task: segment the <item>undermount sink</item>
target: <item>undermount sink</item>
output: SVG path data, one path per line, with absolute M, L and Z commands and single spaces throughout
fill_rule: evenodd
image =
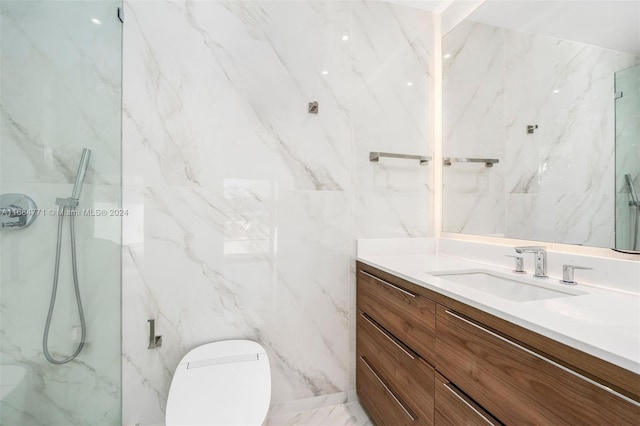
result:
M 560 285 L 550 279 L 543 279 L 523 277 L 515 277 L 511 275 L 493 271 L 479 269 L 467 270 L 436 272 L 427 273 L 469 288 L 487 293 L 510 301 L 521 302 L 584 295 L 589 293 Z

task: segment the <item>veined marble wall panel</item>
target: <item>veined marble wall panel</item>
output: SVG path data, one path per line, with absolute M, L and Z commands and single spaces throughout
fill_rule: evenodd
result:
M 125 221 L 123 264 L 124 423 L 153 423 L 162 421 L 171 377 L 179 359 L 190 349 L 213 340 L 241 338 L 255 339 L 266 347 L 273 368 L 272 404 L 353 390 L 354 270 L 355 238 L 365 236 L 422 236 L 431 234 L 431 166 L 418 166 L 418 162 L 384 161 L 377 165 L 368 161 L 369 150 L 431 154 L 429 110 L 431 83 L 431 14 L 381 2 L 321 1 L 210 1 L 204 2 L 128 1 L 126 5 L 124 83 L 124 203 L 132 214 Z M 146 350 L 148 318 L 157 318 L 157 333 L 163 335 L 163 348 Z M 319 115 L 307 113 L 307 102 L 319 101 Z
M 278 181 L 282 189 L 319 190 L 348 190 L 350 185 L 350 136 L 348 99 L 350 40 L 341 40 L 350 30 L 349 4 L 344 2 L 216 1 L 130 1 L 128 5 L 125 51 L 126 70 L 131 70 L 125 82 L 125 90 L 137 94 L 124 98 L 125 116 L 136 142 L 126 160 L 138 164 L 146 185 L 220 186 L 226 178 L 261 179 Z M 320 114 L 308 114 L 307 109 L 310 101 L 319 101 Z
M 273 377 L 273 403 L 342 391 L 346 388 L 348 285 L 348 200 L 344 192 L 318 192 L 278 191 L 277 186 L 258 181 L 254 186 L 245 182 L 223 191 L 208 188 L 166 187 L 149 187 L 145 190 L 144 249 L 130 247 L 126 252 L 135 266 L 125 277 L 126 282 L 132 284 L 130 305 L 127 296 L 125 313 L 129 327 L 125 327 L 125 378 L 130 372 L 132 388 L 124 387 L 125 395 L 143 385 L 145 392 L 151 394 L 154 418 L 162 415 L 172 374 L 180 358 L 193 347 L 212 341 L 237 338 L 247 338 L 259 341 L 265 346 L 270 357 Z M 163 348 L 148 351 L 143 341 L 134 341 L 131 337 L 143 338 L 147 318 L 157 318 L 158 333 L 163 334 Z M 125 404 L 125 417 L 136 418 L 142 413 L 137 394 L 132 394 L 132 405 Z M 128 328 L 135 330 L 129 337 Z
M 432 156 L 432 128 L 429 122 L 433 67 L 431 47 L 434 39 L 432 15 L 423 11 L 382 2 L 353 2 L 352 69 L 352 124 L 354 156 L 353 165 L 353 178 L 355 189 L 354 220 L 355 238 L 432 235 L 431 217 L 433 164 L 420 166 L 417 160 L 382 159 L 377 163 L 369 161 L 369 151 L 375 151 Z

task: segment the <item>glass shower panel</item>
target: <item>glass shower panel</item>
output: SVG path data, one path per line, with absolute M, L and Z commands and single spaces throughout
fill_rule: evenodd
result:
M 0 425 L 117 425 L 121 424 L 120 263 L 121 229 L 121 65 L 122 25 L 116 15 L 122 1 L 104 0 L 70 1 L 14 1 L 0 0 L 0 204 L 13 204 L 1 194 L 24 194 L 36 202 L 35 220 L 28 228 L 19 224 L 23 212 L 3 205 L 0 232 Z M 80 345 L 83 335 L 74 285 L 70 225 L 73 214 L 77 257 L 77 281 L 86 323 L 86 340 L 75 360 L 59 364 L 48 361 L 43 352 L 43 334 L 52 296 L 59 219 L 63 208 L 66 215 L 60 235 L 60 262 L 58 286 L 48 337 L 48 349 L 52 360 L 65 361 Z M 72 191 L 84 148 L 91 151 L 81 192 Z
M 640 66 L 635 66 L 615 73 L 616 102 L 615 107 L 616 137 L 616 226 L 616 248 L 623 250 L 640 250 L 640 199 L 637 194 L 640 189 Z

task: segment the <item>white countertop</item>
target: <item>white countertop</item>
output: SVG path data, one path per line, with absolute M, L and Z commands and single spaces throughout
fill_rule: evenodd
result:
M 588 294 L 524 302 L 515 302 L 458 284 L 439 277 L 431 276 L 428 272 L 474 269 L 491 270 L 515 275 L 511 270 L 483 263 L 430 254 L 377 255 L 360 253 L 357 260 L 411 282 L 479 309 L 612 363 L 640 375 L 640 299 L 638 295 L 581 284 L 570 286 L 570 290 L 579 290 Z M 544 281 L 549 285 L 556 283 L 559 289 L 566 288 L 555 276 Z

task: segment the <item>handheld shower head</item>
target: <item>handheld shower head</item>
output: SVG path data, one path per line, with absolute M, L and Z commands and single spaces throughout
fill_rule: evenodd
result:
M 91 150 L 84 147 L 78 169 L 74 186 L 71 198 L 78 200 L 80 196 L 84 182 L 86 172 L 90 158 L 91 154 Z

